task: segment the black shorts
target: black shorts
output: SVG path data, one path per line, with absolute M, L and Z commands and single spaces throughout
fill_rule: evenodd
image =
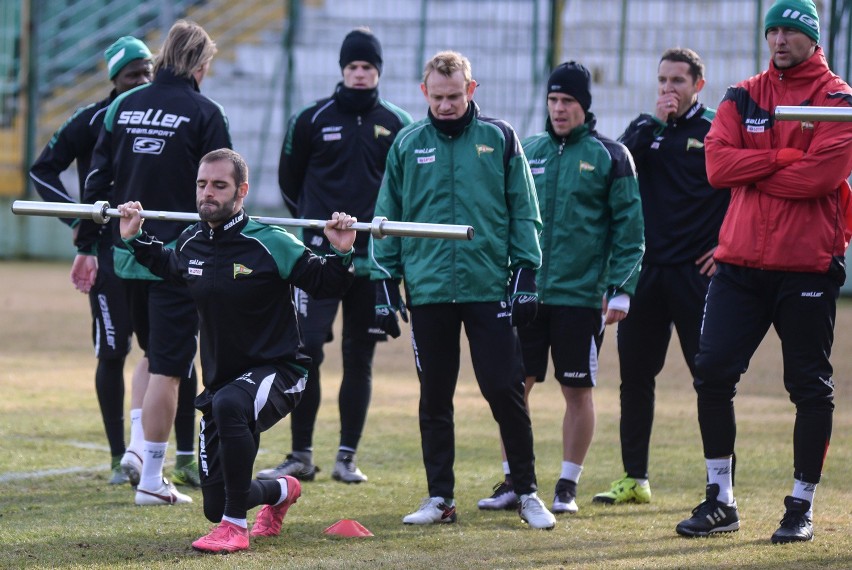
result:
M 339 305 L 343 304 L 343 326 L 342 333 L 344 337 L 375 341 L 383 341 L 387 339 L 387 335 L 375 325 L 375 283 L 367 277 L 355 277 L 351 286 L 340 300 L 336 298 L 316 300 L 300 289 L 295 289 L 295 300 L 300 326 L 306 338 L 319 336 L 326 342 L 331 342 L 333 338 L 332 329 Z
M 604 319 L 600 309 L 580 307 L 558 306 L 539 304 L 537 316 L 531 325 L 518 329 L 523 355 L 523 360 L 527 378 L 533 375 L 538 383 L 544 381 L 547 370 L 549 348 L 553 359 L 555 377 L 561 385 L 569 387 L 594 387 L 597 381 L 598 365 L 598 357 L 603 339 L 604 327 Z
M 112 248 L 108 246 L 99 248 L 97 277 L 94 285 L 88 294 L 92 318 L 92 336 L 96 358 L 101 359 L 116 359 L 126 357 L 131 347 L 132 332 L 129 309 L 123 280 L 115 275 L 113 267 Z
M 163 281 L 141 280 L 124 280 L 130 311 L 132 327 L 140 346 L 149 360 L 149 373 L 181 378 L 189 377 L 197 348 L 198 318 L 195 304 L 186 286 Z
M 307 379 L 307 370 L 291 368 L 287 366 L 262 366 L 249 370 L 214 393 L 205 390 L 195 399 L 195 406 L 202 414 L 199 432 L 199 468 L 202 486 L 223 484 L 223 473 L 219 452 L 220 430 L 232 433 L 242 425 L 236 425 L 244 420 L 258 444 L 260 433 L 269 429 L 291 412 L 300 402 Z M 214 405 L 226 408 L 230 407 L 225 414 L 214 413 Z M 232 425 L 219 426 L 221 421 L 234 423 Z

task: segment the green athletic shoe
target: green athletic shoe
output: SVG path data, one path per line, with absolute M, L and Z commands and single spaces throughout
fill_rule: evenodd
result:
M 119 485 L 129 483 L 129 478 L 123 471 L 120 464 L 123 455 L 113 456 L 111 462 L 111 477 L 107 484 L 114 485 Z
M 176 465 L 171 475 L 171 480 L 175 485 L 186 486 L 197 488 L 201 485 L 198 466 L 196 461 L 193 461 L 184 465 L 179 467 Z
M 650 486 L 647 482 L 643 485 L 639 485 L 634 478 L 629 477 L 625 474 L 622 479 L 612 482 L 611 487 L 609 491 L 597 494 L 591 499 L 595 503 L 612 504 L 635 503 L 643 504 L 651 502 L 651 491 Z

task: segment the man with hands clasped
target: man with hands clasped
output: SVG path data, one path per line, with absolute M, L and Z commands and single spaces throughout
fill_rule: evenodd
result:
M 662 371 L 674 327 L 691 377 L 695 377 L 694 358 L 697 352 L 705 297 L 715 267 L 713 256 L 718 240 L 719 229 L 729 201 L 729 192 L 710 187 L 705 166 L 704 141 L 716 111 L 706 107 L 697 99 L 705 84 L 704 64 L 697 53 L 688 48 L 671 48 L 662 53 L 657 72 L 657 103 L 653 114 L 643 113 L 633 120 L 619 139 L 631 152 L 637 168 L 644 221 L 646 250 L 642 270 L 631 305 L 630 315 L 618 324 L 617 340 L 620 368 L 620 439 L 624 476 L 614 481 L 608 490 L 595 495 L 593 502 L 608 504 L 647 503 L 652 499 L 648 471 L 650 443 L 654 414 L 656 376 Z

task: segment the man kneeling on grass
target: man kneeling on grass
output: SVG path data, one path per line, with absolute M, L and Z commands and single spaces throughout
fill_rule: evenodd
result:
M 119 206 L 121 238 L 137 259 L 158 277 L 186 283 L 199 311 L 204 389 L 195 402 L 201 413 L 199 460 L 205 517 L 218 525 L 191 545 L 198 551 L 225 553 L 249 549 L 249 536 L 278 536 L 285 513 L 301 494 L 300 481 L 290 476 L 261 481 L 251 479 L 260 434 L 292 411 L 301 399 L 310 359 L 299 352 L 300 340 L 290 289 L 295 286 L 318 298 L 343 295 L 353 279 L 351 261 L 355 232 L 350 226 L 357 220 L 342 212 L 333 213 L 324 230 L 334 253 L 317 257 L 292 235 L 280 228 L 263 225 L 248 218 L 242 204 L 248 192 L 248 168 L 241 155 L 229 149 L 221 149 L 206 154 L 200 161 L 196 185 L 196 202 L 201 221 L 183 230 L 173 251 L 141 230 L 140 202 L 129 202 Z M 247 510 L 263 504 L 250 533 L 247 527 Z

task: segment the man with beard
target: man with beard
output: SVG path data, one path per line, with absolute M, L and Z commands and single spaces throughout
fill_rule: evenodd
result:
M 693 509 L 692 516 L 676 525 L 676 533 L 690 537 L 737 531 L 741 525 L 733 486 L 733 459 L 736 435 L 734 400 L 738 382 L 771 325 L 780 337 L 784 364 L 783 383 L 797 412 L 793 432 L 793 478 L 791 494 L 784 498 L 785 515 L 770 539 L 773 544 L 813 540 L 813 503 L 832 433 L 834 386 L 830 359 L 839 289 L 845 280 L 845 253 L 850 237 L 850 190 L 847 179 L 852 169 L 852 124 L 844 122 L 773 121 L 775 106 L 806 105 L 848 108 L 852 105 L 852 88 L 829 69 L 821 46 L 818 11 L 812 0 L 777 0 L 765 15 L 764 32 L 770 55 L 769 69 L 728 89 L 705 140 L 708 181 L 716 188 L 731 187 L 730 204 L 722 224 L 714 257 L 717 265 L 708 290 L 695 368 L 694 385 L 707 474 L 706 499 Z
M 286 512 L 302 493 L 299 480 L 286 475 L 276 480 L 251 480 L 251 476 L 261 434 L 293 410 L 298 404 L 307 379 L 308 358 L 300 352 L 301 341 L 290 290 L 297 286 L 318 298 L 343 295 L 352 281 L 351 257 L 355 233 L 350 227 L 357 219 L 334 211 L 324 230 L 332 252 L 322 257 L 315 255 L 287 231 L 250 220 L 242 206 L 249 190 L 248 168 L 241 156 L 228 148 L 207 153 L 200 161 L 196 185 L 196 202 L 201 221 L 182 231 L 174 249 L 165 248 L 162 242 L 141 231 L 140 202 L 129 202 L 119 206 L 122 241 L 138 262 L 163 279 L 186 285 L 199 314 L 201 357 L 204 389 L 195 402 L 202 415 L 199 456 L 205 517 L 218 525 L 208 534 L 193 542 L 194 549 L 217 554 L 249 549 L 247 510 L 263 503 L 250 536 L 277 536 Z

